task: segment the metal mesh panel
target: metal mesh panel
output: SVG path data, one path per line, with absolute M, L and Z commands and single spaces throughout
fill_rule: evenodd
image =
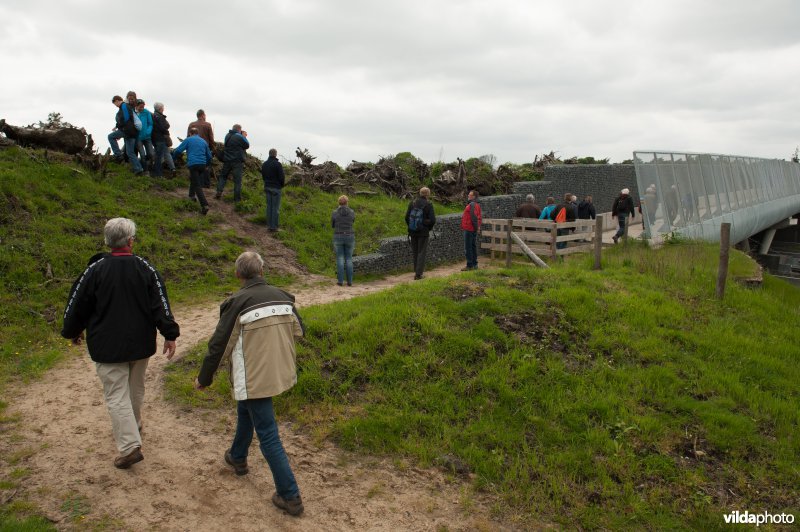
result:
M 722 222 L 731 222 L 733 241 L 740 241 L 785 219 L 800 212 L 800 164 L 785 161 L 726 155 L 674 152 L 634 151 L 634 158 L 638 187 L 641 192 L 640 204 L 648 237 L 657 240 L 669 233 L 677 233 L 689 237 L 715 241 L 719 239 L 719 227 Z

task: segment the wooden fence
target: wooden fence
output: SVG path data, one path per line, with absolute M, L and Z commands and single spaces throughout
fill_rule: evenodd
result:
M 493 259 L 503 253 L 509 263 L 513 254 L 528 254 L 519 243 L 523 243 L 536 255 L 554 258 L 573 253 L 598 251 L 602 242 L 603 216 L 598 216 L 597 220 L 577 220 L 573 222 L 556 223 L 552 221 L 523 218 L 507 219 L 484 219 L 482 229 L 484 240 L 481 244 L 481 248 L 490 250 Z

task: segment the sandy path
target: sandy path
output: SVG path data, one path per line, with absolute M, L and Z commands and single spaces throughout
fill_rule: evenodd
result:
M 269 499 L 274 489 L 268 467 L 258 451 L 256 439 L 250 453 L 250 475 L 237 478 L 222 462 L 222 453 L 229 446 L 235 424 L 233 412 L 182 409 L 163 400 L 162 370 L 166 361 L 159 353 L 151 359 L 147 374 L 147 391 L 143 412 L 145 461 L 126 471 L 115 469 L 111 463 L 116 453 L 101 387 L 87 353 L 82 354 L 48 372 L 42 379 L 10 392 L 9 416 L 18 416 L 18 422 L 5 425 L 0 437 L 0 450 L 4 456 L 20 457 L 14 466 L 2 465 L 6 477 L 13 468 L 28 468 L 29 475 L 15 493 L 2 492 L 5 501 L 24 496 L 42 510 L 61 529 L 85 529 L 102 522 L 111 530 L 476 530 L 492 530 L 509 528 L 491 519 L 488 507 L 493 503 L 485 494 L 473 494 L 467 483 L 448 478 L 439 471 L 396 466 L 391 460 L 366 457 L 344 452 L 328 444 L 316 444 L 308 434 L 293 430 L 291 423 L 281 423 L 281 434 L 304 498 L 306 510 L 302 518 L 292 518 L 273 507 Z M 349 298 L 378 291 L 413 279 L 410 273 L 348 288 L 331 283 L 308 285 L 294 290 L 299 307 Z M 204 308 L 178 308 L 174 311 L 183 331 L 178 341 L 178 357 L 211 334 L 218 318 L 217 305 Z M 460 268 L 458 264 L 429 272 L 428 277 L 449 275 Z M 83 519 L 73 520 L 74 513 L 87 513 Z M 82 505 L 89 512 L 73 512 Z

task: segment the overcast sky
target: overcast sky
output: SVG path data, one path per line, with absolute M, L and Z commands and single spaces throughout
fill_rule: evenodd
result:
M 204 108 L 219 138 L 236 122 L 248 131 L 253 154 L 263 156 L 271 146 L 291 160 L 296 146 L 308 148 L 320 161 L 331 160 L 345 166 L 352 160 L 371 161 L 406 150 L 429 162 L 494 154 L 500 162 L 530 163 L 536 155 L 554 150 L 560 157 L 591 156 L 621 162 L 638 149 L 667 149 L 788 159 L 800 142 L 800 3 L 796 0 L 655 1 L 649 0 L 402 0 L 309 0 L 156 2 L 48 1 L 27 0 L 0 4 L 0 117 L 17 126 L 44 120 L 50 111 L 59 111 L 70 123 L 87 129 L 104 152 L 115 115 L 110 96 L 135 90 L 151 110 L 156 101 L 164 102 L 173 137 L 184 136 L 197 108 Z

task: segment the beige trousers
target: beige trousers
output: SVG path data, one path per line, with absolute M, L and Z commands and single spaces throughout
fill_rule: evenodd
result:
M 148 358 L 131 362 L 117 363 L 96 363 L 96 370 L 104 389 L 104 397 L 112 423 L 113 434 L 120 454 L 125 455 L 134 449 L 142 445 L 139 429 L 141 422 L 141 407 L 143 402 L 145 390 L 145 374 L 149 359 Z

